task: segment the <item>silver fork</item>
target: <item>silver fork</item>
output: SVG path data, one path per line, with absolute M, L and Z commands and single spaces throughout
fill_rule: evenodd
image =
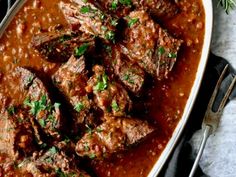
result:
M 220 77 L 217 83 L 210 100 L 202 123 L 203 136 L 198 153 L 190 173 L 189 176 L 189 177 L 193 177 L 197 168 L 199 161 L 201 157 L 207 141 L 208 137 L 215 132 L 219 124 L 220 118 L 222 114 L 223 110 L 224 107 L 233 89 L 236 82 L 236 77 L 235 75 L 223 98 L 221 101 L 221 102 L 217 111 L 214 111 L 212 110 L 214 102 L 221 84 L 224 78 L 224 76 L 228 68 L 228 66 L 227 64 L 222 72 Z

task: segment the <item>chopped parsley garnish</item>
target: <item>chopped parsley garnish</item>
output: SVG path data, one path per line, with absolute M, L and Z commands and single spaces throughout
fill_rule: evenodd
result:
M 115 42 L 115 33 L 112 31 L 108 31 L 107 33 L 106 31 L 105 37 L 106 39 L 111 41 Z
M 105 74 L 103 74 L 102 77 L 102 79 L 98 81 L 95 87 L 95 90 L 98 91 L 105 91 L 103 90 L 107 89 L 108 85 L 108 76 Z
M 61 36 L 59 40 L 60 42 L 64 42 L 70 40 L 71 38 L 71 36 L 69 35 L 64 35 L 62 36 Z
M 176 58 L 178 56 L 174 53 L 169 53 L 168 56 L 170 58 Z
M 47 105 L 47 99 L 46 95 L 43 95 L 39 101 L 30 101 L 30 99 L 28 98 L 24 101 L 24 105 L 27 106 L 29 106 L 31 108 L 30 111 L 32 115 L 37 116 L 38 113 L 43 110 L 46 110 L 47 106 L 46 103 Z
M 103 129 L 99 127 L 98 127 L 97 126 L 96 131 L 99 133 L 103 131 Z
M 59 167 L 57 170 L 56 168 L 56 172 L 55 170 L 57 176 L 60 177 L 67 177 L 69 176 L 64 173 L 64 171 L 63 173 Z
M 96 155 L 92 153 L 90 155 L 89 153 L 89 158 L 92 159 L 96 158 Z
M 87 125 L 85 125 L 87 129 L 86 132 L 87 133 L 91 135 L 93 132 L 92 128 L 90 127 L 88 126 L 90 125 L 85 124 Z
M 84 144 L 84 149 L 85 151 L 89 151 L 90 149 L 87 143 Z
M 131 27 L 139 21 L 139 19 L 137 18 L 131 18 L 133 19 L 129 19 L 128 24 L 129 27 Z
M 101 26 L 101 29 L 104 31 L 108 30 L 107 29 L 107 27 L 105 26 Z
M 100 15 L 100 19 L 103 20 L 106 18 L 105 14 L 101 13 Z
M 53 146 L 53 147 L 49 149 L 49 151 L 52 155 L 57 153 L 58 152 L 57 148 Z
M 87 50 L 89 46 L 89 44 L 87 43 L 82 44 L 80 47 L 76 47 L 74 51 L 74 53 L 75 57 L 79 57 L 83 55 L 84 55 Z
M 124 77 L 124 80 L 128 81 L 130 84 L 134 84 L 134 80 L 132 80 L 129 73 L 126 73 Z
M 111 5 L 111 9 L 114 10 L 116 10 L 118 5 L 118 1 L 116 0 L 114 0 Z
M 132 4 L 132 0 L 119 0 L 119 1 L 122 5 L 131 6 Z
M 39 119 L 38 121 L 40 125 L 40 126 L 44 128 L 46 125 L 46 121 L 43 119 Z
M 113 110 L 117 112 L 118 110 L 119 112 L 119 107 L 116 101 L 114 100 L 113 99 L 111 106 Z
M 7 111 L 10 116 L 12 116 L 16 113 L 16 109 L 15 106 L 12 106 L 8 108 Z
M 79 114 L 80 112 L 81 111 L 85 108 L 85 107 L 83 103 L 80 102 L 78 103 L 74 106 L 74 108 Z
M 83 6 L 82 8 L 81 6 L 80 12 L 84 14 L 90 12 L 91 8 L 90 6 Z
M 158 54 L 159 56 L 164 54 L 165 52 L 164 46 L 163 48 L 162 46 L 158 48 Z
M 113 26 L 117 26 L 117 23 L 118 25 L 117 19 L 112 19 L 111 22 L 112 27 Z

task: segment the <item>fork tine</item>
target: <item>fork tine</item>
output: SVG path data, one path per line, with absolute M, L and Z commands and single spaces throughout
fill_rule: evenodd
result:
M 226 93 L 225 94 L 224 98 L 222 100 L 220 105 L 218 109 L 218 111 L 222 111 L 231 93 L 235 85 L 236 81 L 236 76 L 235 76 L 228 89 Z
M 228 63 L 223 70 L 221 74 L 219 79 L 218 80 L 214 90 L 211 98 L 208 105 L 208 109 L 211 110 L 212 110 L 212 107 L 213 105 L 217 94 L 220 86 L 223 80 L 225 74 L 228 68 Z

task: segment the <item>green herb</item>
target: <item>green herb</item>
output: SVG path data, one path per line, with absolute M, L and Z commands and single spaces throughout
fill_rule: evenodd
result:
M 104 130 L 102 128 L 98 127 L 97 126 L 96 130 L 99 134 L 100 133 Z
M 84 14 L 90 12 L 91 8 L 90 6 L 83 6 L 82 8 L 81 6 L 80 12 Z
M 63 173 L 59 167 L 57 170 L 56 168 L 56 172 L 55 170 L 57 176 L 60 177 L 68 177 L 64 172 Z
M 24 102 L 24 105 L 27 106 L 29 106 L 31 108 L 30 111 L 32 115 L 37 116 L 38 113 L 43 110 L 46 110 L 47 106 L 46 103 L 47 105 L 47 99 L 46 95 L 43 95 L 39 101 L 30 101 L 28 97 Z
M 90 149 L 87 143 L 84 144 L 84 149 L 85 151 L 89 151 Z
M 59 108 L 61 105 L 61 103 L 59 103 L 55 102 L 54 105 L 55 109 L 59 109 Z
M 53 163 L 53 159 L 50 157 L 49 157 L 44 160 L 48 163 Z
M 90 125 L 85 124 L 87 125 L 85 125 L 87 129 L 86 132 L 87 133 L 91 135 L 93 132 L 92 128 L 90 127 L 88 126 Z
M 101 29 L 104 31 L 108 30 L 107 29 L 107 27 L 105 26 L 101 26 Z
M 89 46 L 89 44 L 87 43 L 82 44 L 80 47 L 77 47 L 75 48 L 74 53 L 75 57 L 79 57 L 83 55 L 84 55 L 84 54 L 87 50 Z
M 10 116 L 12 116 L 16 113 L 16 109 L 15 106 L 12 106 L 8 108 L 7 107 L 7 111 Z
M 117 112 L 118 110 L 119 112 L 119 107 L 116 101 L 114 100 L 113 99 L 112 104 L 111 106 L 113 110 Z
M 96 85 L 95 88 L 96 91 L 105 91 L 103 90 L 107 89 L 108 85 L 108 76 L 105 74 L 102 75 L 102 80 L 99 80 Z
M 85 3 L 87 3 L 87 0 L 81 0 Z
M 118 1 L 116 0 L 114 0 L 111 5 L 111 9 L 114 10 L 116 10 L 118 5 Z
M 109 31 L 105 34 L 105 38 L 108 40 L 115 42 L 115 33 L 113 31 Z
M 134 19 L 130 19 L 128 22 L 128 26 L 131 27 L 139 21 L 139 19 L 137 18 L 132 18 Z
M 74 108 L 79 114 L 80 112 L 81 111 L 85 108 L 85 107 L 83 103 L 80 102 L 78 103 L 74 106 Z
M 117 19 L 112 19 L 111 22 L 112 27 L 113 26 L 117 26 L 117 23 L 118 25 Z
M 132 0 L 119 0 L 119 1 L 122 5 L 131 6 L 132 4 Z
M 89 153 L 89 158 L 92 159 L 96 158 L 96 155 L 92 153 L 90 155 Z
M 134 80 L 132 80 L 129 73 L 126 73 L 124 77 L 124 80 L 128 81 L 130 84 L 134 84 Z
M 104 20 L 106 16 L 104 15 L 106 14 L 101 13 L 100 15 L 100 19 L 103 20 Z
M 52 155 L 57 153 L 58 152 L 57 148 L 53 146 L 53 147 L 49 149 L 50 154 L 52 154 Z
M 160 56 L 164 54 L 165 52 L 164 46 L 163 48 L 162 46 L 158 48 L 158 55 Z
M 38 121 L 40 125 L 40 126 L 44 128 L 46 125 L 46 123 L 44 119 L 39 119 Z
M 219 6 L 220 4 L 228 15 L 229 11 L 236 7 L 236 4 L 235 0 L 219 0 L 218 5 Z
M 168 56 L 170 58 L 176 58 L 178 56 L 174 53 L 169 53 Z

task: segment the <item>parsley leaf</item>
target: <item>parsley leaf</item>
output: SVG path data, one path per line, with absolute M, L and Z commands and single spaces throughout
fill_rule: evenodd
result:
M 111 5 L 111 9 L 114 10 L 116 10 L 118 5 L 118 1 L 116 0 L 114 0 Z
M 96 158 L 96 155 L 92 153 L 90 155 L 89 153 L 89 158 L 92 159 Z
M 89 46 L 89 44 L 87 43 L 82 44 L 80 47 L 77 47 L 75 48 L 74 53 L 75 57 L 79 57 L 83 55 L 84 55 L 84 54 L 87 50 Z
M 44 119 L 39 119 L 38 121 L 40 125 L 40 126 L 44 128 L 46 125 L 46 123 Z
M 105 91 L 103 90 L 107 89 L 108 85 L 108 76 L 105 74 L 102 75 L 102 80 L 98 81 L 95 87 L 95 91 Z
M 57 148 L 53 146 L 53 147 L 49 149 L 49 151 L 52 155 L 57 153 L 58 151 L 58 149 Z
M 162 46 L 158 48 L 158 54 L 159 56 L 164 54 L 165 52 L 164 46 L 163 48 Z
M 12 116 L 16 113 L 16 109 L 15 106 L 12 106 L 8 108 L 7 111 L 10 116 Z
M 90 12 L 91 9 L 90 6 L 82 6 L 80 10 L 80 12 L 84 14 Z
M 83 103 L 80 102 L 78 103 L 74 106 L 74 108 L 79 114 L 80 112 L 81 111 L 85 108 L 85 107 Z
M 106 39 L 111 41 L 115 42 L 115 33 L 112 31 L 108 31 L 107 33 L 106 31 L 105 37 Z
M 117 112 L 118 110 L 119 112 L 119 107 L 116 101 L 114 99 L 112 102 L 112 106 L 111 104 L 113 110 Z
M 130 19 L 128 22 L 128 26 L 131 27 L 139 21 L 139 19 L 137 18 L 132 18 L 134 19 Z
M 122 5 L 131 6 L 132 4 L 132 0 L 119 0 L 119 1 Z
M 169 53 L 168 56 L 170 58 L 176 58 L 178 56 L 174 53 Z

